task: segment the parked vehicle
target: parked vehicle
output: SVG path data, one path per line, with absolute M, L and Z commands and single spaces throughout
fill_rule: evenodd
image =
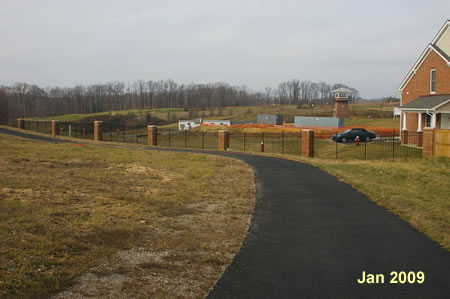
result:
M 336 134 L 332 136 L 331 140 L 338 142 L 346 143 L 350 141 L 355 141 L 356 137 L 359 136 L 359 140 L 362 141 L 367 142 L 371 140 L 376 138 L 376 134 L 375 133 L 371 131 L 367 131 L 366 129 L 362 128 L 353 128 L 340 133 Z

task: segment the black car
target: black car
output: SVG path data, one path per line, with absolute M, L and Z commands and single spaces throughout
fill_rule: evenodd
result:
M 336 134 L 332 136 L 331 140 L 339 142 L 345 143 L 349 141 L 355 141 L 356 137 L 359 136 L 359 140 L 362 141 L 368 142 L 372 139 L 376 138 L 376 136 L 374 132 L 365 130 L 364 128 L 353 128 L 340 133 Z

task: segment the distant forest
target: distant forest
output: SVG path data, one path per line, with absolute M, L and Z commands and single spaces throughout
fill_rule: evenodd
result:
M 337 84 L 331 85 L 324 82 L 316 83 L 309 81 L 292 80 L 280 83 L 277 88 L 267 88 L 261 92 L 254 92 L 243 86 L 234 86 L 221 82 L 209 84 L 178 84 L 171 79 L 163 81 L 148 81 L 140 80 L 131 84 L 125 84 L 121 82 L 114 82 L 84 86 L 78 85 L 72 88 L 64 87 L 51 87 L 43 88 L 25 83 L 18 83 L 8 86 L 0 85 L 0 120 L 35 117 L 46 117 L 67 114 L 80 114 L 132 109 L 179 108 L 188 109 L 192 108 L 201 109 L 212 107 L 239 106 L 248 106 L 270 104 L 289 104 L 300 105 L 310 103 L 326 103 L 332 98 L 331 90 L 341 87 L 346 87 L 353 91 L 353 99 L 359 99 L 359 91 L 344 84 Z

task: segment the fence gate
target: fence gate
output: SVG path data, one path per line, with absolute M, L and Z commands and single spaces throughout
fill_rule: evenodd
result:
M 450 157 L 450 130 L 445 130 L 435 129 L 434 136 L 434 154 L 437 156 L 441 156 Z

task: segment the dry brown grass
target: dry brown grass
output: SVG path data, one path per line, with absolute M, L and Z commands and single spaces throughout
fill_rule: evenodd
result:
M 255 199 L 255 190 L 253 173 L 250 167 L 239 161 L 206 155 L 129 150 L 88 145 L 84 147 L 67 144 L 49 144 L 0 134 L 0 170 L 0 283 L 0 297 L 44 297 L 64 290 L 56 296 L 65 297 L 89 296 L 180 297 L 204 297 L 215 283 L 240 247 L 247 231 Z

